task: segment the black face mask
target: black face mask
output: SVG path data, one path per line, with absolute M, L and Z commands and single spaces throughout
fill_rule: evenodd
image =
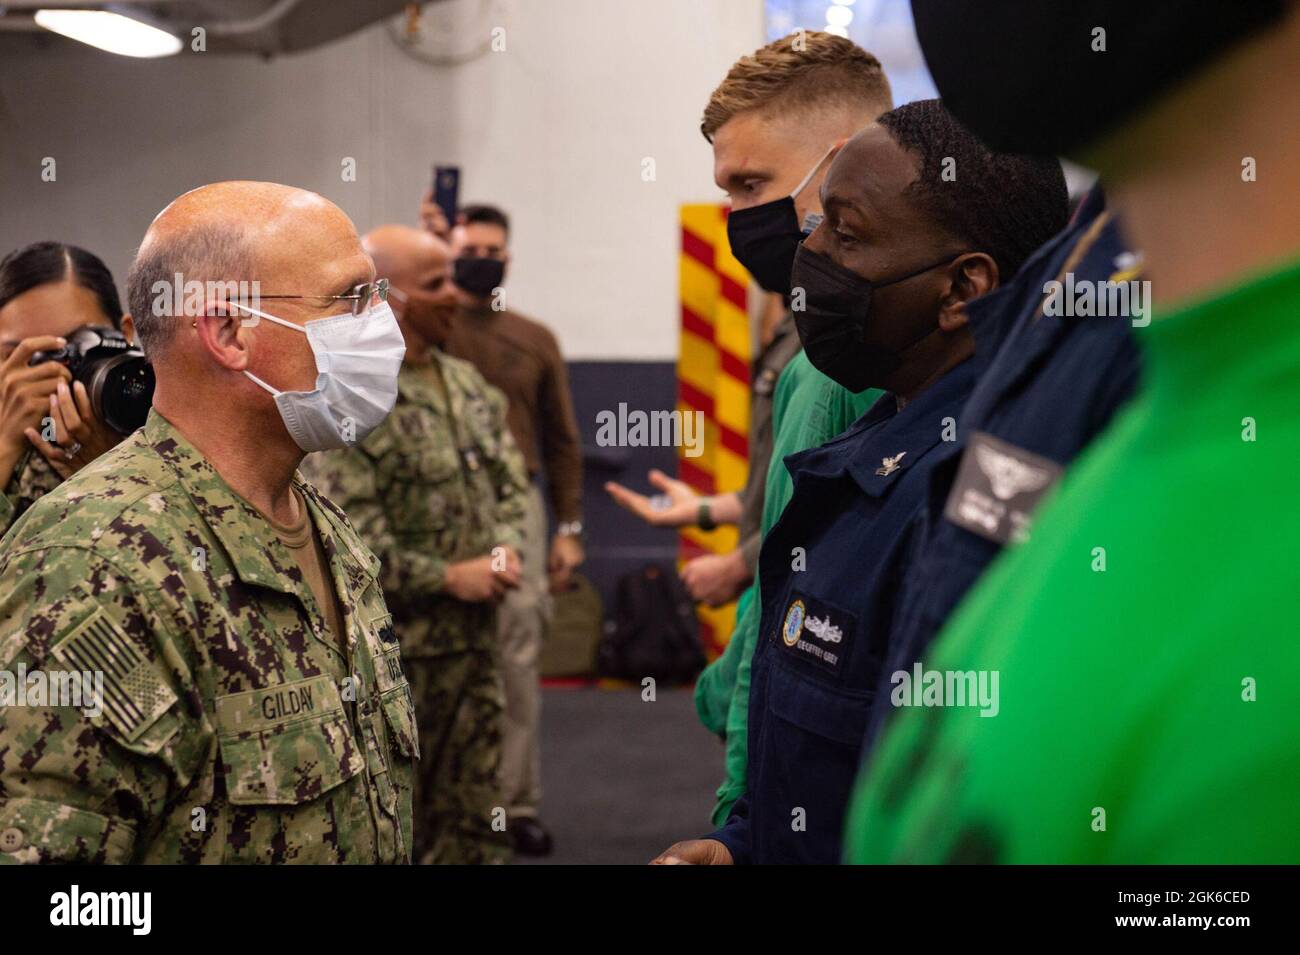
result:
M 490 296 L 494 290 L 502 285 L 505 269 L 505 262 L 499 259 L 462 256 L 453 261 L 453 281 L 460 288 L 472 295 L 480 297 Z
M 912 341 L 898 349 L 867 343 L 866 338 L 873 290 L 902 282 L 947 263 L 957 256 L 951 254 L 936 262 L 886 282 L 874 282 L 838 265 L 825 256 L 800 246 L 795 255 L 791 283 L 793 290 L 803 289 L 803 308 L 793 310 L 797 332 L 811 365 L 855 394 L 876 385 L 901 365 L 904 352 L 935 330 L 927 328 Z
M 791 273 L 796 251 L 804 236 L 798 221 L 794 199 L 789 195 L 779 199 L 730 213 L 727 219 L 727 233 L 732 253 L 765 291 L 788 295 L 791 287 Z
M 830 158 L 835 150 L 833 145 L 808 172 L 790 195 L 749 208 L 730 212 L 727 221 L 728 240 L 733 254 L 765 291 L 781 294 L 788 297 L 791 286 L 791 272 L 796 251 L 800 244 L 822 218 L 819 214 L 809 213 L 800 227 L 795 201 Z
M 917 35 L 932 77 L 947 108 L 995 151 L 1070 155 L 1094 143 L 1128 119 L 1142 112 L 1160 93 L 1193 74 L 1246 37 L 1280 18 L 1288 4 L 1283 0 L 1223 0 L 1190 8 L 1184 0 L 1073 0 L 1069 3 L 954 2 L 950 0 L 911 0 Z M 1105 51 L 1093 49 L 1102 40 L 1097 28 L 1104 29 Z

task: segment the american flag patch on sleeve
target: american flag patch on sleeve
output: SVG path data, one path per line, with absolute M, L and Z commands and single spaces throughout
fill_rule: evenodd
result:
M 103 673 L 103 698 L 102 705 L 104 714 L 129 742 L 133 742 L 162 716 L 178 700 L 172 690 L 163 683 L 142 647 L 114 622 L 102 609 L 98 609 L 52 650 L 53 656 L 72 671 Z

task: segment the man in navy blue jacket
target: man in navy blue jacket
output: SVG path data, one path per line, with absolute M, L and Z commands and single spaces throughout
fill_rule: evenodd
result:
M 1149 321 L 1138 256 L 1130 250 L 1098 186 L 1081 203 L 1069 227 L 1037 252 L 1013 281 L 968 307 L 969 326 L 977 343 L 973 362 L 980 379 L 958 419 L 957 441 L 941 449 L 931 471 L 926 505 L 917 513 L 911 537 L 914 548 L 881 676 L 871 707 L 862 759 L 869 759 L 873 744 L 899 705 L 910 705 L 907 691 L 929 645 L 969 589 L 1004 548 L 1022 542 L 1032 534 L 1032 515 L 1064 469 L 1107 425 L 1136 389 L 1141 359 L 1129 329 Z
M 842 821 L 881 667 L 916 514 L 927 498 L 930 469 L 944 443 L 955 439 L 957 417 L 976 383 L 975 340 L 967 324 L 967 306 L 1016 272 L 1034 250 L 1065 226 L 1067 192 L 1056 160 L 992 153 L 959 124 L 937 100 L 910 103 L 883 115 L 843 147 L 823 185 L 824 220 L 798 251 L 792 278 L 792 308 L 802 343 L 811 363 L 852 391 L 881 386 L 888 393 L 847 432 L 826 445 L 785 458 L 794 482 L 793 498 L 764 543 L 760 560 L 762 621 L 752 669 L 748 786 L 724 826 L 708 837 L 676 844 L 655 860 L 662 863 L 838 862 Z

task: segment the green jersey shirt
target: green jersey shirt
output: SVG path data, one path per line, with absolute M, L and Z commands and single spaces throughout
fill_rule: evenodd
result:
M 1300 508 L 1295 505 L 1300 428 L 1300 265 L 1293 265 L 1170 314 L 1140 332 L 1148 363 L 1142 393 L 1072 470 L 1036 524 L 1032 541 L 1006 554 L 964 604 L 909 686 L 895 686 L 896 704 L 906 704 L 859 783 L 848 821 L 847 856 L 857 862 L 1153 863 L 1275 863 L 1300 861 L 1300 706 L 1300 646 L 1295 637 L 1300 598 Z
M 814 368 L 801 349 L 786 366 L 778 381 L 773 404 L 773 451 L 767 474 L 761 529 L 764 537 L 780 517 L 792 494 L 792 479 L 782 459 L 788 455 L 819 446 L 843 432 L 883 394 L 874 388 L 855 395 Z M 750 662 L 760 621 L 759 581 L 757 577 L 739 599 L 732 636 L 724 653 L 701 674 L 696 689 L 696 705 L 702 721 L 713 731 L 726 733 L 726 778 L 719 788 L 712 821 L 718 825 L 725 821 L 735 800 L 744 792 L 746 780 L 749 683 Z

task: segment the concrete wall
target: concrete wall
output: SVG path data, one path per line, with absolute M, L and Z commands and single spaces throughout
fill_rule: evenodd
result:
M 501 0 L 486 4 L 455 0 L 470 30 L 505 26 L 506 49 L 451 68 L 419 62 L 400 51 L 381 24 L 309 53 L 266 61 L 207 53 L 144 62 L 105 54 L 59 38 L 0 35 L 0 252 L 45 237 L 82 244 L 107 260 L 121 283 L 132 254 L 152 216 L 177 194 L 206 182 L 238 178 L 267 179 L 308 187 L 339 203 L 362 230 L 386 221 L 415 221 L 416 205 L 436 160 L 462 166 L 462 199 L 498 201 L 514 215 L 514 264 L 506 287 L 511 304 L 553 326 L 569 359 L 672 360 L 677 351 L 677 209 L 680 203 L 721 198 L 711 179 L 711 154 L 697 127 L 705 100 L 735 58 L 763 42 L 761 0 Z M 356 182 L 341 180 L 343 157 L 357 159 Z M 55 182 L 40 179 L 45 156 L 57 161 Z M 644 158 L 654 159 L 656 181 L 642 179 Z

